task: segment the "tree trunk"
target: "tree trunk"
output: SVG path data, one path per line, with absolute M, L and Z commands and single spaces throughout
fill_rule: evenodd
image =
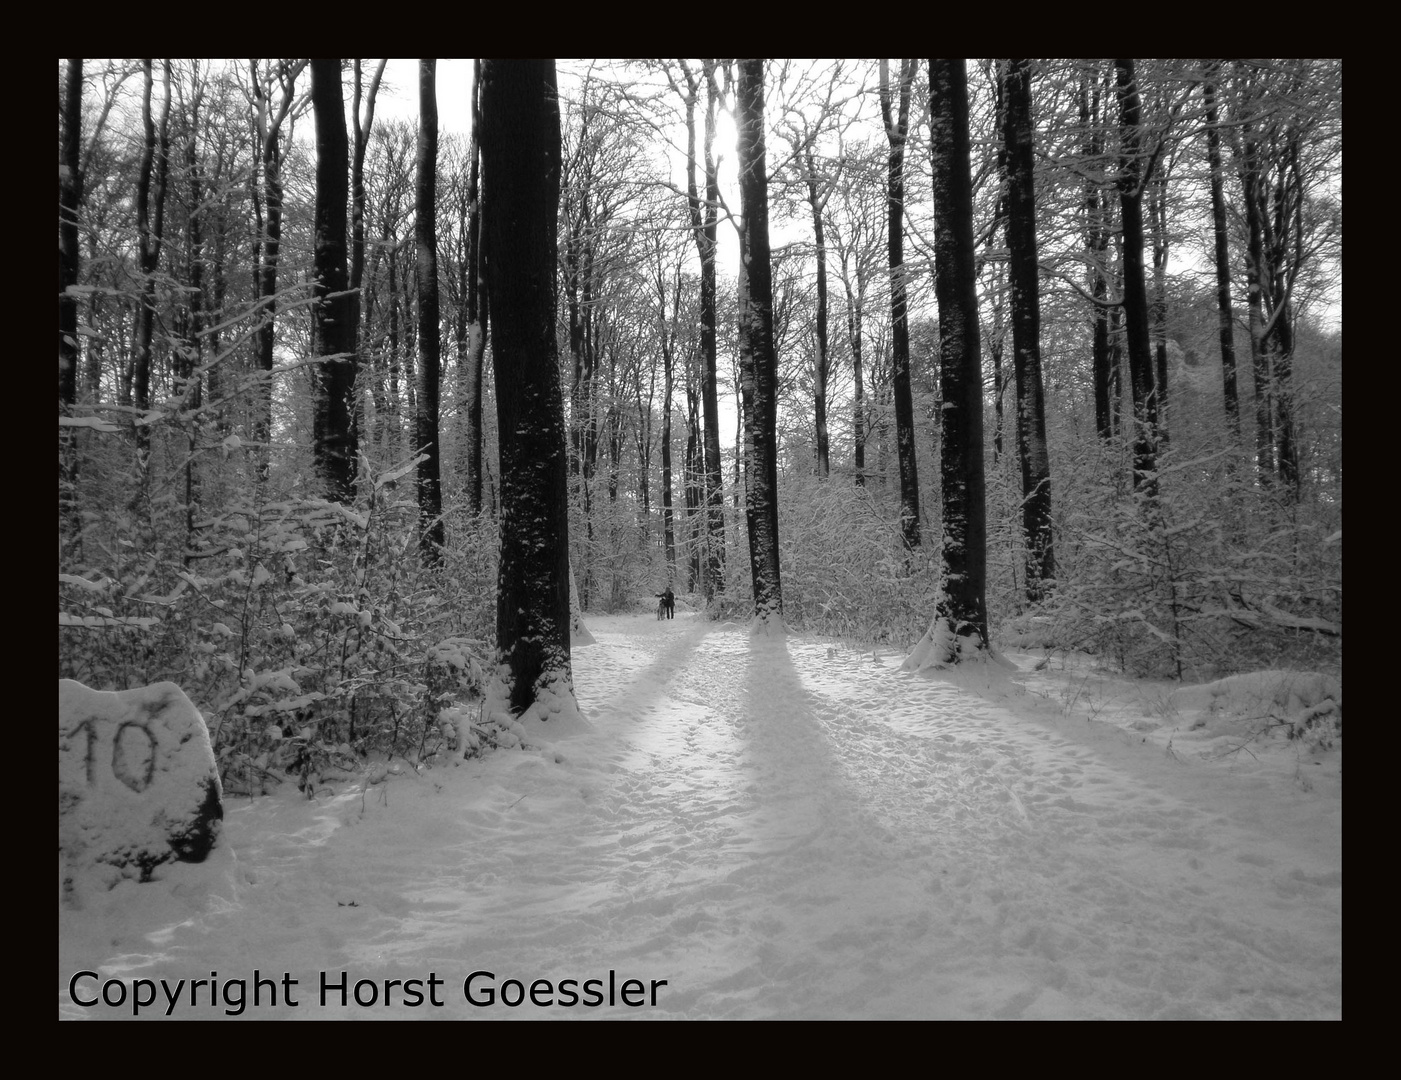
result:
M 1110 388 L 1112 357 L 1110 342 L 1109 271 L 1106 262 L 1110 231 L 1108 193 L 1101 180 L 1088 174 L 1084 181 L 1084 203 L 1086 215 L 1086 243 L 1093 311 L 1092 352 L 1092 375 L 1097 434 L 1106 442 L 1112 440 L 1116 432 Z M 1100 90 L 1097 78 L 1091 91 L 1089 76 L 1082 76 L 1079 92 L 1079 117 L 1086 136 L 1083 152 L 1089 170 L 1095 168 L 1103 152 L 1103 130 L 1100 120 Z
M 186 287 L 177 309 L 177 332 L 180 340 L 175 355 L 175 396 L 182 401 L 187 451 L 183 467 L 185 483 L 184 504 L 186 532 L 184 561 L 187 568 L 192 564 L 198 536 L 200 482 L 197 467 L 202 408 L 204 321 L 207 308 L 204 247 L 204 226 L 208 211 L 203 171 L 198 152 L 200 110 L 205 86 L 196 68 L 193 78 L 194 86 L 187 108 L 184 158 L 185 174 L 189 184 L 185 221 L 185 244 L 184 261 L 188 271 Z
M 1006 114 L 1004 135 L 1008 162 L 1007 233 L 1017 408 L 1017 434 L 1022 482 L 1022 512 L 1026 551 L 1026 595 L 1031 604 L 1041 601 L 1056 574 L 1052 531 L 1051 486 L 1041 367 L 1039 285 L 1034 187 L 1034 133 L 1031 108 L 1031 61 L 1013 58 L 1010 62 L 1005 81 Z
M 76 403 L 80 354 L 78 339 L 78 299 L 69 290 L 77 286 L 81 254 L 79 243 L 78 214 L 82 199 L 81 144 L 83 59 L 68 59 L 61 113 L 60 145 L 58 278 L 59 290 L 59 416 L 70 416 Z M 76 428 L 60 427 L 59 479 L 60 526 L 66 539 L 76 537 L 81 526 L 75 515 L 74 489 L 77 479 L 77 451 Z
M 351 304 L 353 327 L 351 336 L 358 354 L 361 343 L 361 328 L 362 289 L 365 259 L 365 225 L 366 195 L 364 181 L 364 162 L 372 128 L 377 95 L 387 60 L 381 60 L 372 77 L 368 90 L 362 91 L 361 61 L 357 58 L 354 62 L 354 85 L 352 111 L 354 142 L 351 170 L 351 236 L 349 286 L 352 291 Z M 362 93 L 365 101 L 363 120 L 361 105 Z
M 1272 374 L 1264 313 L 1264 291 L 1267 274 L 1263 235 L 1262 184 L 1259 145 L 1251 124 L 1246 123 L 1243 130 L 1244 152 L 1241 163 L 1241 177 L 1244 194 L 1248 236 L 1247 281 L 1248 322 L 1250 337 L 1257 425 L 1256 442 L 1257 476 L 1261 487 L 1272 487 L 1275 473 Z
M 501 513 L 496 652 L 499 672 L 489 702 L 516 715 L 530 709 L 540 721 L 577 710 L 572 685 L 569 632 L 568 493 L 565 430 L 555 330 L 558 201 L 562 166 L 557 87 L 553 61 L 490 59 L 481 64 L 481 156 L 488 211 L 483 220 L 492 329 L 500 456 Z
M 165 61 L 165 99 L 158 136 L 151 109 L 153 82 L 152 59 L 143 60 L 144 80 L 142 118 L 144 133 L 142 156 L 138 174 L 137 215 L 141 285 L 132 366 L 132 403 L 139 415 L 149 412 L 155 313 L 155 277 L 161 255 L 168 168 L 168 138 L 171 88 L 170 63 Z M 140 467 L 144 470 L 150 446 L 150 428 L 138 414 L 135 425 L 135 439 Z
M 80 360 L 77 325 L 77 298 L 67 291 L 77 284 L 81 254 L 79 245 L 78 214 L 82 197 L 81 140 L 83 59 L 68 59 L 61 115 L 59 201 L 59 398 L 61 410 L 68 414 L 77 399 L 77 377 Z
M 687 391 L 687 412 L 688 434 L 685 455 L 685 489 L 684 493 L 688 526 L 688 592 L 694 592 L 702 577 L 702 565 L 701 554 L 705 544 L 706 526 L 703 515 L 704 505 L 703 491 L 704 471 L 703 448 L 703 426 L 700 414 L 699 389 L 688 380 Z
M 887 199 L 889 265 L 891 277 L 892 343 L 892 371 L 891 382 L 896 424 L 896 439 L 901 491 L 901 524 L 906 547 L 917 548 L 920 543 L 919 489 L 918 485 L 910 370 L 906 272 L 903 255 L 904 206 L 904 150 L 909 124 L 909 108 L 915 68 L 914 60 L 901 60 L 898 114 L 894 113 L 887 60 L 882 58 L 880 96 L 883 120 L 889 145 Z
M 814 368 L 814 410 L 817 476 L 824 479 L 830 474 L 830 457 L 827 403 L 830 368 L 826 250 L 823 222 L 823 203 L 818 190 L 815 157 L 810 143 L 806 148 L 805 173 L 809 204 L 812 215 L 815 247 L 817 304 L 815 328 L 818 352 Z
M 313 354 L 322 358 L 315 367 L 316 395 L 314 414 L 313 451 L 319 473 L 332 500 L 348 503 L 354 499 L 357 464 L 357 448 L 354 415 L 355 354 L 353 337 L 354 315 L 348 279 L 347 211 L 349 176 L 349 156 L 339 59 L 312 59 L 311 64 L 311 93 L 315 119 L 317 152 L 314 254 L 315 282 L 313 313 Z
M 1167 344 L 1166 326 L 1167 316 L 1166 269 L 1168 256 L 1166 206 L 1166 176 L 1161 166 L 1147 184 L 1149 217 L 1152 238 L 1153 292 L 1150 310 L 1155 361 L 1154 372 L 1154 398 L 1157 414 L 1157 433 L 1160 446 L 1165 447 L 1169 444 L 1168 407 Z
M 445 534 L 442 512 L 439 430 L 439 406 L 441 354 L 437 252 L 436 207 L 438 131 L 435 59 L 420 59 L 420 117 L 417 158 L 416 213 L 415 223 L 419 353 L 415 451 L 424 456 L 417 469 L 418 502 L 420 515 L 419 542 L 426 563 L 441 566 Z
M 480 185 L 480 59 L 474 62 L 474 77 L 472 95 L 472 124 L 467 221 L 468 248 L 466 294 L 467 349 L 460 362 L 465 364 L 466 397 L 465 414 L 467 433 L 466 485 L 469 509 L 474 516 L 482 512 L 483 454 L 483 376 L 487 330 L 485 264 L 481 250 L 482 199 Z
M 278 60 L 275 79 L 270 71 L 266 85 L 257 70 L 257 61 L 250 61 L 255 108 L 255 127 L 263 178 L 263 211 L 257 244 L 256 294 L 261 317 L 256 344 L 257 368 L 261 374 L 254 424 L 254 438 L 258 446 L 258 477 L 263 478 L 267 473 L 271 426 L 277 284 L 282 226 L 281 127 L 293 108 L 296 78 L 308 61 L 302 60 L 290 67 Z M 276 80 L 281 86 L 281 97 L 275 106 L 270 92 Z
M 993 405 L 994 427 L 992 442 L 994 467 L 998 466 L 1004 451 L 1004 433 L 1005 427 L 1004 404 L 1007 377 L 1003 360 L 1006 338 L 1004 319 L 1004 294 L 995 266 L 993 270 L 992 301 L 993 306 L 989 346 L 993 372 Z
M 707 601 L 724 589 L 724 529 L 723 482 L 720 463 L 717 373 L 717 297 L 716 258 L 719 197 L 718 167 L 713 148 L 720 95 L 716 78 L 716 60 L 705 59 L 698 78 L 685 64 L 688 148 L 688 200 L 693 234 L 701 264 L 700 300 L 703 367 L 701 394 L 703 421 L 704 500 L 706 508 L 706 550 L 702 558 L 702 591 Z M 702 205 L 698 189 L 695 121 L 694 116 L 702 80 L 707 94 L 704 140 L 705 201 Z
M 768 632 L 782 626 L 782 603 L 778 543 L 777 460 L 777 361 L 773 329 L 773 297 L 768 218 L 764 115 L 763 59 L 738 60 L 737 99 L 738 158 L 743 226 L 740 238 L 740 360 L 749 422 L 746 437 L 751 452 L 745 478 L 756 630 Z
M 863 487 L 865 483 L 865 451 L 866 435 L 865 396 L 863 362 L 863 322 L 864 290 L 858 277 L 858 285 L 854 295 L 848 278 L 846 284 L 846 291 L 848 315 L 848 334 L 852 357 L 854 387 L 853 396 L 853 465 L 855 486 Z
M 664 362 L 664 385 L 661 434 L 663 535 L 667 572 L 667 588 L 674 588 L 676 576 L 675 532 L 673 510 L 673 474 L 671 424 L 672 403 L 675 381 L 675 354 L 677 331 L 679 326 L 682 283 L 680 264 L 676 269 L 670 327 L 667 323 L 665 281 L 659 256 L 657 283 L 659 311 L 659 326 Z
M 1294 424 L 1294 399 L 1292 373 L 1292 361 L 1294 350 L 1294 315 L 1291 299 L 1291 274 L 1284 271 L 1292 232 L 1294 243 L 1292 273 L 1297 273 L 1303 258 L 1303 201 L 1302 180 L 1299 174 L 1299 130 L 1295 126 L 1288 135 L 1284 152 L 1285 160 L 1279 164 L 1281 175 L 1276 191 L 1276 219 L 1275 240 L 1280 251 L 1274 260 L 1276 271 L 1272 278 L 1271 314 L 1276 407 L 1278 422 L 1278 474 L 1286 497 L 1296 503 L 1300 496 L 1301 478 Z
M 1157 417 L 1144 260 L 1144 238 L 1142 204 L 1145 182 L 1141 152 L 1141 108 L 1132 59 L 1115 59 L 1120 110 L 1120 165 L 1119 190 L 1123 237 L 1123 302 L 1134 416 L 1134 489 L 1156 497 L 1158 486 L 1156 467 L 1157 445 Z
M 1203 85 L 1203 91 L 1206 104 L 1206 131 L 1210 172 L 1219 335 L 1222 367 L 1224 404 L 1228 422 L 1233 438 L 1239 443 L 1241 430 L 1234 337 L 1234 319 L 1231 296 L 1230 254 L 1216 91 L 1216 81 L 1220 68 L 1219 61 L 1209 66 Z
M 986 531 L 982 383 L 977 305 L 967 78 L 963 60 L 930 59 L 931 142 L 933 163 L 935 280 L 940 332 L 942 541 L 940 549 L 941 583 L 931 626 L 904 664 L 909 668 L 953 664 L 986 653 L 988 646 L 986 591 Z

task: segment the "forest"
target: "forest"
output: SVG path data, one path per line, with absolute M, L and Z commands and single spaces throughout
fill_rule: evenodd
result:
M 1341 62 L 1337 60 L 789 60 L 475 61 L 103 59 L 59 61 L 59 674 L 105 690 L 176 681 L 206 716 L 227 791 L 254 791 L 297 762 L 391 753 L 475 752 L 508 740 L 512 715 L 558 712 L 590 613 L 651 611 L 664 588 L 704 617 L 899 649 L 915 667 L 977 662 L 1000 646 L 1082 653 L 1119 672 L 1195 681 L 1269 668 L 1342 671 Z M 472 66 L 461 101 L 438 92 L 445 64 Z M 393 79 L 417 107 L 386 116 Z

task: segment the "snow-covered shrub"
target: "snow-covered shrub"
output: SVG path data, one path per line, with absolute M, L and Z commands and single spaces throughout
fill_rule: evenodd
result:
M 102 504 L 97 492 L 86 492 L 83 534 L 60 555 L 60 675 L 102 689 L 120 689 L 168 679 L 180 685 L 208 718 L 221 771 L 228 792 L 260 791 L 289 771 L 306 781 L 324 768 L 350 766 L 367 751 L 419 755 L 444 747 L 439 712 L 475 692 L 494 616 L 495 530 L 492 521 L 453 520 L 442 570 L 424 568 L 417 547 L 417 508 L 410 489 L 396 498 L 393 482 L 363 483 L 364 501 L 349 507 L 279 489 L 275 478 L 231 487 L 217 513 L 195 518 L 177 498 L 178 486 L 133 505 L 126 498 Z
M 1201 685 L 1182 687 L 1171 694 L 1167 703 L 1195 728 L 1215 729 L 1214 733 L 1256 736 L 1279 733 L 1316 750 L 1330 749 L 1342 735 L 1342 679 L 1324 673 L 1286 670 L 1265 670 L 1236 675 Z
M 1057 535 L 1058 585 L 1042 614 L 1051 618 L 1050 638 L 1056 646 L 1096 653 L 1126 671 L 1179 678 L 1206 678 L 1263 668 L 1341 668 L 1341 560 L 1340 507 L 1291 505 L 1254 483 L 1253 470 L 1233 454 L 1218 452 L 1189 459 L 1170 452 L 1161 455 L 1157 499 L 1131 494 L 1116 479 L 1082 480 L 1063 502 Z M 1123 477 L 1111 462 L 1091 476 Z
M 910 648 L 926 628 L 933 610 L 935 587 L 933 560 L 927 548 L 912 552 L 905 547 L 898 520 L 889 520 L 866 490 L 840 481 L 822 481 L 790 474 L 780 486 L 780 554 L 785 622 L 794 629 L 861 642 L 885 642 L 901 648 Z M 747 553 L 744 548 L 729 559 L 730 586 L 721 604 L 724 617 L 747 619 L 752 613 Z

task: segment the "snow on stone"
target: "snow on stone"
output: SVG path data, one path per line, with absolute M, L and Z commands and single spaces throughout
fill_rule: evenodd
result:
M 150 880 L 167 862 L 203 862 L 219 839 L 222 816 L 220 784 L 204 720 L 178 686 L 168 682 L 119 692 L 95 691 L 73 680 L 60 680 L 58 710 L 59 738 L 59 808 L 60 898 L 75 907 L 126 879 Z

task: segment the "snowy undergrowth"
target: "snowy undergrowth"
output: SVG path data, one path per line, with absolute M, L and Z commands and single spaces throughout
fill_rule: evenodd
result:
M 97 971 L 78 991 L 89 998 L 101 980 L 282 977 L 298 979 L 297 1004 L 261 1002 L 253 1015 L 300 1017 L 1337 1017 L 1341 1015 L 1341 750 L 1303 751 L 1297 741 L 1270 735 L 1237 754 L 1215 753 L 1210 731 L 1153 711 L 1159 688 L 1031 653 L 1010 653 L 1017 670 L 987 664 L 922 675 L 899 672 L 902 656 L 801 636 L 753 641 L 746 627 L 681 615 L 674 621 L 622 616 L 589 620 L 597 644 L 573 653 L 578 703 L 591 728 L 564 739 L 538 734 L 539 748 L 381 775 L 309 802 L 283 796 L 231 803 L 226 832 L 238 860 L 238 888 L 194 895 L 190 880 L 118 887 L 102 910 L 60 915 L 60 1015 L 131 1015 L 132 1005 L 80 1007 L 68 995 L 74 971 Z M 656 989 L 655 1002 L 592 1004 L 581 988 L 611 975 Z M 374 1004 L 318 996 L 321 973 L 376 989 Z M 441 979 L 440 1005 L 413 1003 L 387 982 Z M 180 1000 L 173 1016 L 218 1017 L 228 1008 Z M 525 990 L 541 979 L 552 988 L 533 1004 Z

